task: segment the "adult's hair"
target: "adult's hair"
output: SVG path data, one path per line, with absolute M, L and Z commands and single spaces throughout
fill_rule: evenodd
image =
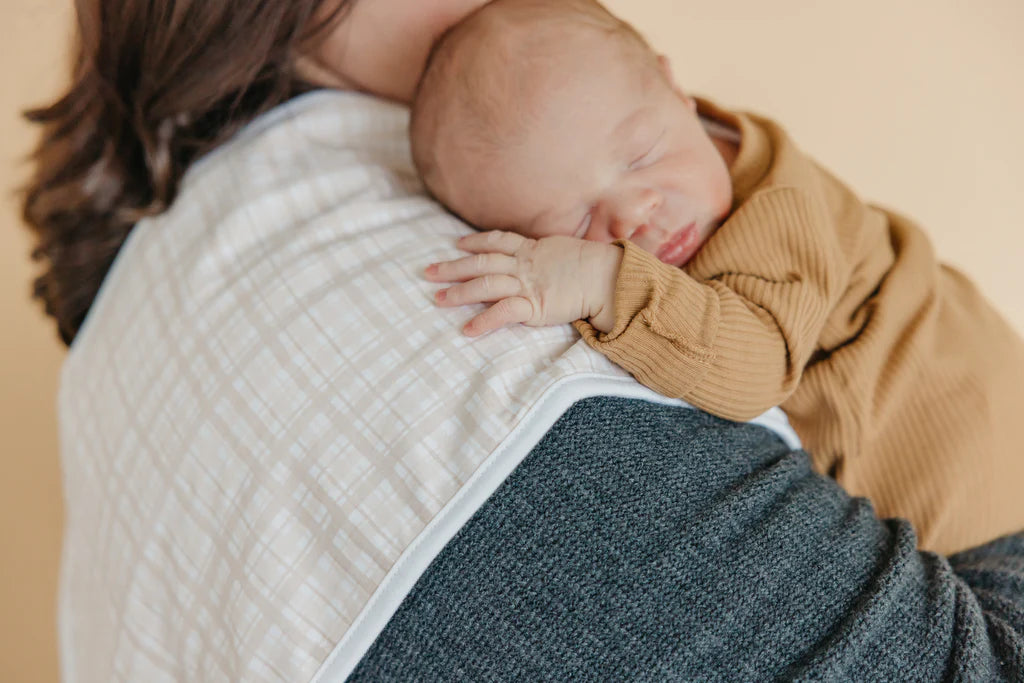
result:
M 355 0 L 76 0 L 77 36 L 69 90 L 52 105 L 25 113 L 27 119 L 46 127 L 33 156 L 35 169 L 24 196 L 23 216 L 37 239 L 31 257 L 46 266 L 34 282 L 33 296 L 43 300 L 47 314 L 55 317 L 61 340 L 71 345 L 116 254 L 134 225 L 142 218 L 160 213 L 174 201 L 182 176 L 192 162 L 221 143 L 254 117 L 312 87 L 295 74 L 294 59 L 333 24 Z

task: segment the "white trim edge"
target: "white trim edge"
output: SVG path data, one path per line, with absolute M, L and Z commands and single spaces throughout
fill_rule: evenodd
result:
M 666 398 L 638 384 L 631 378 L 586 373 L 569 376 L 551 385 L 506 438 L 400 556 L 351 626 L 312 678 L 310 683 L 332 683 L 345 681 L 384 629 L 402 602 L 430 564 L 472 516 L 500 486 L 564 413 L 579 400 L 599 396 L 641 399 L 663 404 L 689 406 L 684 401 Z M 781 409 L 773 408 L 750 422 L 763 426 L 776 434 L 791 448 L 801 448 L 800 441 Z

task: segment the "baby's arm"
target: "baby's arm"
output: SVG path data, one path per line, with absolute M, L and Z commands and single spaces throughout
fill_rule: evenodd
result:
M 829 314 L 845 286 L 844 264 L 824 211 L 804 193 L 784 188 L 757 195 L 742 206 L 706 247 L 688 273 L 665 264 L 627 242 L 614 298 L 615 324 L 607 335 L 583 320 L 575 324 L 589 344 L 632 373 L 639 381 L 667 396 L 680 397 L 705 410 L 730 419 L 746 420 L 783 401 L 792 393 L 815 349 Z
M 699 256 L 704 275 L 696 278 L 626 241 L 617 246 L 565 237 L 526 238 L 512 233 L 495 231 L 462 237 L 457 246 L 476 255 L 428 267 L 429 280 L 462 282 L 437 293 L 438 305 L 453 306 L 482 302 L 497 302 L 466 324 L 465 330 L 471 337 L 507 324 L 550 325 L 574 322 L 586 341 L 649 387 L 665 395 L 682 398 L 707 411 L 734 420 L 751 419 L 790 396 L 815 348 L 828 316 L 844 288 L 843 260 L 823 209 L 804 193 L 784 187 L 755 196 L 740 208 L 708 246 L 715 253 Z

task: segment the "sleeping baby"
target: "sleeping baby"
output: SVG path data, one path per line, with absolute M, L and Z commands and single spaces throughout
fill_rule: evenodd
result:
M 922 548 L 949 554 L 1024 528 L 1024 343 L 966 277 L 938 262 L 926 233 L 905 216 L 870 205 L 800 150 L 778 124 L 757 115 L 733 112 L 687 93 L 676 84 L 668 64 L 630 27 L 590 0 L 495 0 L 453 28 L 435 45 L 415 99 L 410 127 L 414 160 L 431 194 L 479 231 L 458 241 L 471 256 L 427 267 L 428 280 L 456 283 L 436 293 L 440 306 L 491 303 L 465 326 L 473 336 L 508 324 L 553 325 L 572 322 L 589 344 L 653 389 L 724 418 L 743 421 L 781 404 L 819 470 L 834 477 L 849 493 L 869 497 L 880 515 L 909 518 L 917 530 Z

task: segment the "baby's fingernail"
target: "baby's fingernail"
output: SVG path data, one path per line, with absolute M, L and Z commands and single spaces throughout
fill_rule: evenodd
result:
M 436 274 L 438 269 L 438 264 L 434 263 L 427 266 L 425 270 L 426 274 L 432 275 Z
M 435 297 L 438 302 L 442 302 L 446 300 L 447 294 L 447 290 L 443 290 L 436 291 Z

